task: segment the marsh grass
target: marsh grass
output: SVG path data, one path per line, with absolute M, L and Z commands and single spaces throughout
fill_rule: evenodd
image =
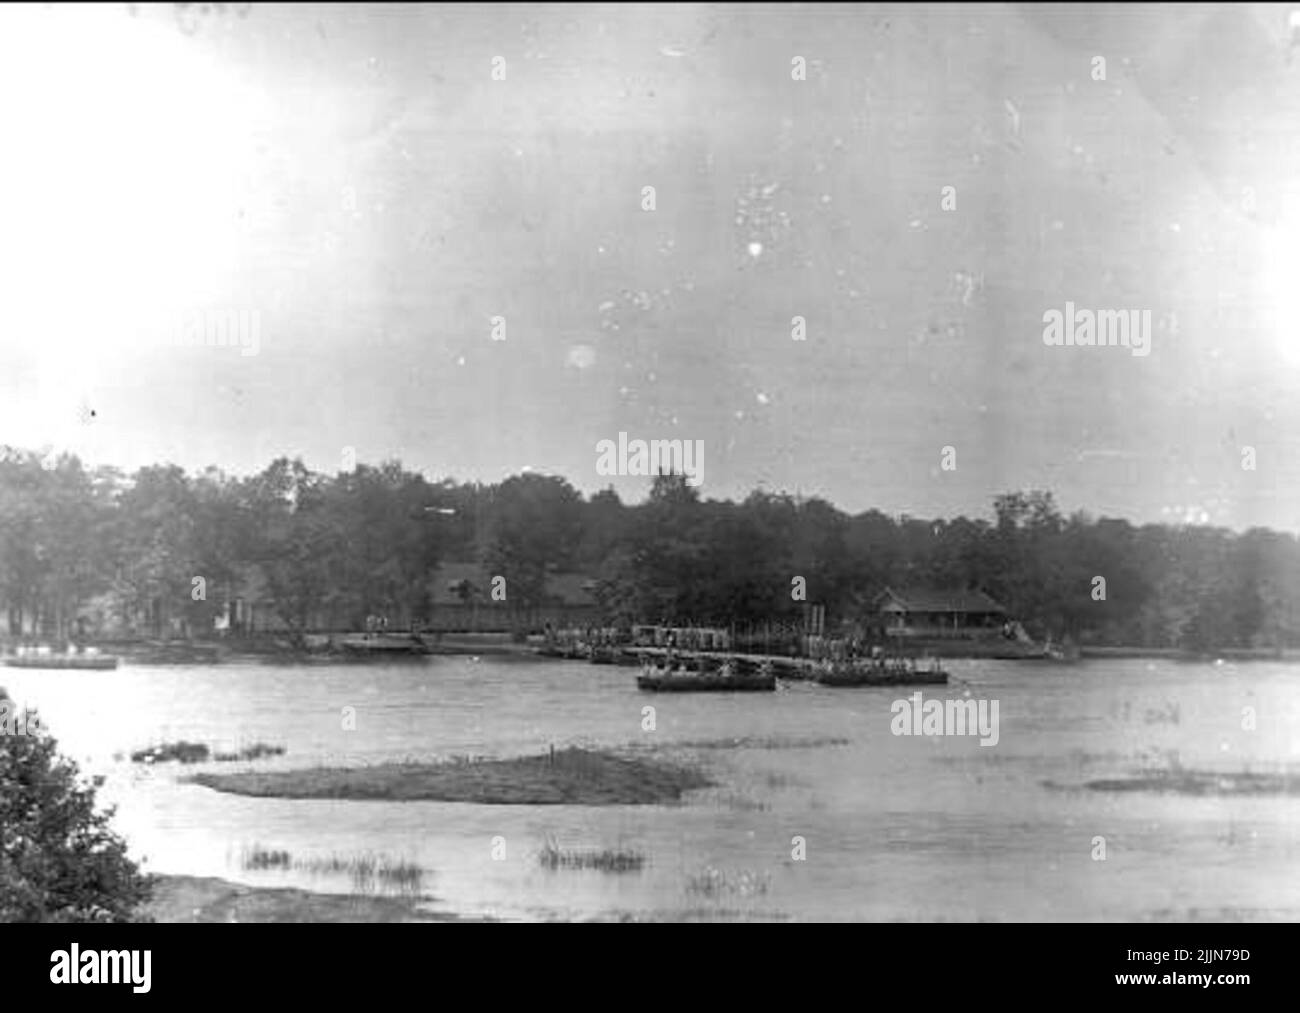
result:
M 256 843 L 244 849 L 241 859 L 242 868 L 248 870 L 288 869 L 292 867 L 292 857 L 287 851 L 267 849 Z
M 332 855 L 328 857 L 303 860 L 295 864 L 295 868 L 317 875 L 347 875 L 358 892 L 365 893 L 379 892 L 418 895 L 424 884 L 425 872 L 415 863 L 402 859 L 392 859 L 387 856 L 369 853 L 357 856 Z
M 766 894 L 770 884 L 770 875 L 749 870 L 725 870 L 712 867 L 707 867 L 700 872 L 689 877 L 686 884 L 686 892 L 691 895 L 701 896 L 711 900 L 726 898 L 747 898 Z
M 1092 780 L 1085 782 L 1084 787 L 1092 791 L 1109 792 L 1148 792 L 1196 796 L 1300 796 L 1300 774 L 1286 773 L 1215 772 L 1179 768 L 1146 772 L 1138 776 Z
M 210 756 L 210 748 L 200 743 L 193 743 L 182 741 L 161 744 L 131 753 L 132 762 L 149 764 L 175 761 L 185 764 L 206 762 Z
M 131 753 L 132 762 L 150 764 L 175 761 L 184 764 L 202 763 L 211 760 L 218 762 L 232 762 L 251 761 L 266 756 L 279 756 L 286 752 L 285 747 L 271 745 L 259 742 L 232 752 L 214 752 L 205 744 L 182 741 L 161 744 Z
M 366 894 L 384 893 L 412 896 L 420 896 L 425 880 L 424 870 L 413 862 L 373 853 L 348 856 L 336 854 L 328 856 L 294 860 L 288 851 L 266 848 L 257 843 L 245 848 L 241 856 L 242 867 L 247 870 L 295 870 L 318 876 L 347 876 L 357 893 Z
M 232 752 L 217 752 L 213 754 L 213 759 L 218 762 L 244 762 L 256 760 L 263 757 L 285 755 L 286 747 L 265 744 L 259 742 Z
M 645 866 L 645 856 L 641 852 L 622 847 L 599 850 L 565 850 L 560 848 L 557 841 L 548 837 L 539 855 L 539 862 L 543 867 L 551 870 L 566 869 L 593 869 L 608 873 L 638 872 Z

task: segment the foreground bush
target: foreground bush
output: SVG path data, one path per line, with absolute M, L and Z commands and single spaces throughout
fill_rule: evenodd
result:
M 94 794 L 103 779 L 84 784 L 75 763 L 56 754 L 57 741 L 42 731 L 32 735 L 0 735 L 0 922 L 123 922 L 145 920 L 135 912 L 152 897 L 152 883 L 126 855 L 126 844 L 108 828 L 112 812 L 97 812 Z

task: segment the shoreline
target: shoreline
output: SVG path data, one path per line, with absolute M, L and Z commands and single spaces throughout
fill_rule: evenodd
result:
M 426 632 L 419 636 L 425 650 L 408 653 L 377 651 L 372 654 L 352 654 L 337 647 L 336 641 L 362 634 L 352 633 L 309 634 L 309 648 L 295 647 L 281 634 L 261 634 L 245 640 L 155 640 L 147 638 L 88 640 L 85 644 L 130 663 L 148 665 L 264 662 L 286 664 L 355 665 L 386 661 L 417 661 L 431 657 L 490 657 L 495 660 L 528 662 L 585 661 L 589 659 L 549 655 L 540 650 L 535 637 L 519 643 L 507 632 Z M 1182 662 L 1249 661 L 1300 662 L 1300 648 L 1258 647 L 1229 647 L 1195 650 L 1186 648 L 1093 644 L 1077 646 L 1077 660 L 1146 659 Z M 1045 655 L 1041 644 L 1027 645 L 1013 642 L 953 640 L 919 638 L 890 646 L 908 655 L 919 654 L 947 660 L 1057 661 Z M 772 662 L 798 665 L 813 659 L 802 655 L 768 654 Z M 0 635 L 0 654 L 15 647 L 18 639 Z M 704 651 L 719 656 L 737 653 L 733 651 Z M 647 648 L 647 653 L 661 653 L 663 649 Z
M 155 895 L 140 911 L 157 923 L 374 923 L 489 922 L 495 919 L 424 910 L 419 906 L 433 899 L 377 896 L 362 894 L 329 894 L 287 887 L 254 887 L 215 877 L 155 874 Z
M 1081 657 L 1086 660 L 1119 659 L 1162 659 L 1187 662 L 1242 661 L 1269 661 L 1292 662 L 1300 661 L 1300 648 L 1225 648 L 1202 651 L 1194 651 L 1177 648 L 1152 648 L 1113 646 L 1085 646 L 1080 648 Z

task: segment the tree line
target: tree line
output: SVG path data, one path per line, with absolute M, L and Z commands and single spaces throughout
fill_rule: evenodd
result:
M 74 456 L 43 460 L 35 453 L 5 447 L 0 455 L 0 597 L 9 633 L 68 638 L 116 628 L 159 637 L 180 629 L 206 636 L 230 600 L 255 595 L 295 636 L 317 626 L 359 630 L 369 615 L 388 615 L 396 626 L 428 622 L 435 608 L 432 575 L 441 561 L 473 561 L 508 580 L 507 608 L 522 618 L 545 599 L 547 574 L 572 571 L 591 575 L 608 622 L 720 625 L 800 624 L 810 603 L 824 606 L 828 633 L 870 614 L 874 596 L 887 585 L 985 590 L 1034 634 L 1087 642 L 1191 649 L 1300 646 L 1300 548 L 1294 535 L 1256 528 L 1242 533 L 1204 526 L 1134 525 L 1125 520 L 1061 514 L 1049 492 L 1011 492 L 995 497 L 990 518 L 922 519 L 870 510 L 850 516 L 822 498 L 754 491 L 741 502 L 705 499 L 680 476 L 657 476 L 644 503 L 625 504 L 611 488 L 585 497 L 560 477 L 524 473 L 493 484 L 432 481 L 394 461 L 326 476 L 284 457 L 254 475 L 237 478 L 214 468 L 192 475 L 173 465 L 148 466 L 128 475 L 112 467 L 87 468 Z M 806 602 L 791 594 L 794 577 L 804 578 Z

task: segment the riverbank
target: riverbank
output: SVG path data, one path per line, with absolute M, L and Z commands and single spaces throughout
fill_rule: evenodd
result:
M 572 748 L 539 755 L 504 759 L 461 759 L 439 763 L 392 763 L 352 768 L 316 768 L 303 770 L 196 774 L 191 782 L 230 794 L 267 798 L 302 799 L 467 802 L 492 805 L 587 805 L 592 806 L 666 804 L 679 802 L 684 792 L 712 786 L 712 782 L 697 769 L 652 760 L 626 757 L 607 751 Z
M 97 640 L 90 644 L 103 653 L 117 655 L 128 663 L 150 665 L 194 665 L 230 662 L 267 662 L 281 664 L 358 664 L 375 660 L 396 661 L 388 651 L 375 651 L 372 655 L 341 650 L 341 641 L 360 634 L 311 634 L 306 637 L 306 647 L 294 645 L 281 634 L 260 634 L 253 637 L 198 641 L 129 639 Z M 412 661 L 425 656 L 469 656 L 505 661 L 534 661 L 575 660 L 551 657 L 538 652 L 537 638 L 521 643 L 507 633 L 450 632 L 421 634 L 425 652 L 410 654 Z M 1118 645 L 1088 645 L 1079 647 L 1079 657 L 1085 660 L 1156 659 L 1184 662 L 1225 661 L 1267 661 L 1300 662 L 1300 648 L 1225 648 L 1194 651 L 1185 649 Z M 1043 645 L 1000 640 L 913 639 L 904 643 L 902 653 L 950 659 L 1016 661 L 1047 661 Z M 757 660 L 769 660 L 790 670 L 784 674 L 793 677 L 808 659 L 790 655 L 746 655 Z M 25 640 L 0 636 L 0 653 L 11 650 Z M 663 649 L 627 647 L 627 651 L 648 654 L 663 653 Z
M 1199 652 L 1176 648 L 1155 648 L 1120 646 L 1085 646 L 1080 648 L 1080 656 L 1085 659 L 1159 659 L 1183 662 L 1230 661 L 1259 661 L 1292 662 L 1300 661 L 1300 649 L 1280 648 L 1224 648 Z
M 343 645 L 360 637 L 362 633 L 336 633 L 332 634 L 307 634 L 303 644 L 295 644 L 282 634 L 265 634 L 216 640 L 180 640 L 160 641 L 137 639 L 96 641 L 93 646 L 137 664 L 194 664 L 250 661 L 267 661 L 285 663 L 354 663 L 376 659 L 391 660 L 400 652 L 388 651 L 360 652 L 345 650 Z M 486 656 L 509 659 L 538 657 L 533 644 L 517 642 L 507 633 L 428 633 L 410 636 L 418 649 L 409 656 L 417 659 L 423 655 Z M 389 634 L 389 640 L 399 640 L 404 634 Z
M 258 888 L 230 882 L 222 879 L 176 875 L 155 876 L 155 897 L 143 910 L 147 916 L 160 923 L 371 923 L 487 921 L 492 919 L 474 919 L 420 909 L 418 899 L 408 898 L 315 893 L 294 888 Z

